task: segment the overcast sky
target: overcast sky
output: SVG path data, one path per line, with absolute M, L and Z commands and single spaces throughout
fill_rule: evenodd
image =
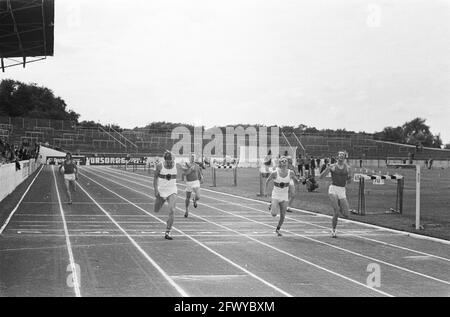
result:
M 29 64 L 25 70 L 20 67 L 10 68 L 0 76 L 47 86 L 64 99 L 71 109 L 81 114 L 81 119 L 117 124 L 128 129 L 155 121 L 175 121 L 210 126 L 238 123 L 292 125 L 304 124 L 318 128 L 344 129 L 371 133 L 389 126 L 398 126 L 418 116 L 424 118 L 434 134 L 440 133 L 445 144 L 450 142 L 450 0 L 436 0 L 344 0 L 336 1 L 304 0 L 55 0 L 55 56 L 41 62 Z

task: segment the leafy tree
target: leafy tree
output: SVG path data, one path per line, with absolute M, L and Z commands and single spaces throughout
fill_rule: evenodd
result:
M 17 117 L 17 116 L 49 119 L 78 121 L 80 115 L 72 110 L 67 109 L 67 105 L 63 99 L 54 95 L 53 91 L 45 87 L 41 87 L 34 83 L 27 84 L 9 79 L 5 79 L 0 82 L 0 115 L 6 116 Z
M 400 143 L 404 143 L 405 141 L 403 133 L 403 128 L 401 127 L 384 127 L 383 131 L 375 133 L 374 136 L 375 139 L 379 139 L 381 140 L 395 142 Z
M 441 138 L 439 134 L 435 136 L 431 133 L 430 128 L 426 123 L 425 119 L 417 117 L 417 118 L 405 123 L 401 126 L 395 127 L 387 127 L 383 129 L 383 131 L 374 133 L 374 138 L 379 140 L 390 141 L 400 143 L 404 143 L 418 146 L 441 148 L 442 144 Z

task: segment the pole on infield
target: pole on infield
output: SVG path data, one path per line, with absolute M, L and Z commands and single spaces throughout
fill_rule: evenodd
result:
M 421 176 L 420 165 L 416 165 L 416 213 L 415 226 L 416 230 L 420 230 L 421 229 L 420 222 L 420 188 Z
M 258 187 L 260 187 L 259 194 L 256 195 L 259 197 L 260 197 L 264 196 L 263 189 L 264 182 L 263 178 L 263 174 L 259 171 L 258 170 L 259 174 L 259 179 L 260 183 L 259 181 L 260 186 Z
M 210 167 L 212 168 L 212 183 L 211 187 L 216 187 L 216 170 L 214 166 Z
M 396 207 L 396 211 L 401 214 L 402 214 L 403 208 L 403 200 L 404 182 L 404 178 L 400 178 L 398 179 L 397 180 L 397 196 Z
M 233 169 L 234 185 L 235 186 L 237 186 L 237 164 Z
M 358 205 L 358 211 L 360 215 L 365 215 L 365 193 L 364 195 L 365 189 L 365 181 L 363 177 L 359 178 L 359 186 Z

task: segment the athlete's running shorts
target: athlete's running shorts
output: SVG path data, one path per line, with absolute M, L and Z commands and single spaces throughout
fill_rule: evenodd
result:
M 192 192 L 194 189 L 199 188 L 200 188 L 200 181 L 198 180 L 194 180 L 196 181 L 186 181 L 186 192 Z
M 75 181 L 75 174 L 73 173 L 71 174 L 64 174 L 64 179 L 68 181 Z
M 329 187 L 329 189 L 328 193 L 330 194 L 337 195 L 338 199 L 346 199 L 346 189 L 345 187 L 337 186 L 331 184 Z

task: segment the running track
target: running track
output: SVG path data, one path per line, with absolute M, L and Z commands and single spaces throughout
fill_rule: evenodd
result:
M 204 189 L 197 210 L 191 207 L 190 218 L 184 218 L 184 184 L 179 183 L 178 207 L 172 232 L 173 242 L 163 238 L 167 216 L 167 205 L 157 214 L 153 213 L 152 177 L 107 167 L 81 167 L 77 191 L 73 196 L 73 205 L 67 205 L 62 177 L 50 166 L 44 166 L 7 221 L 0 229 L 0 296 L 251 296 L 255 297 L 290 296 L 450 296 L 450 244 L 432 240 L 415 238 L 401 233 L 340 220 L 338 227 L 338 239 L 331 239 L 329 233 L 330 217 L 298 210 L 288 214 L 282 230 L 284 237 L 278 237 L 273 233 L 278 220 L 270 216 L 265 203 Z M 379 267 L 380 285 L 367 286 L 367 281 L 377 281 L 369 277 L 372 267 Z

